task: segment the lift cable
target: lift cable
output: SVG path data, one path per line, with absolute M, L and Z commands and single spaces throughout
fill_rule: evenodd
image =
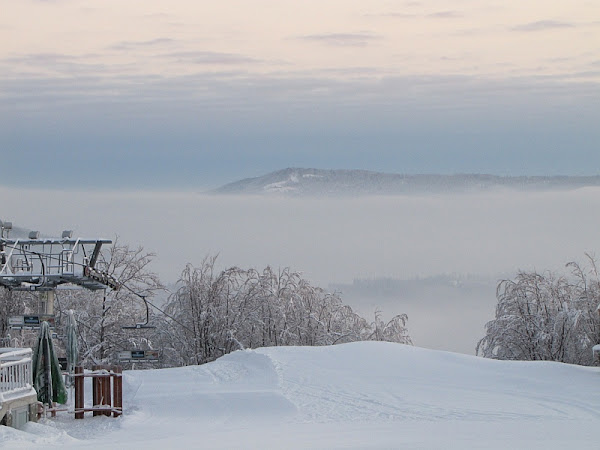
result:
M 192 333 L 195 332 L 177 319 L 160 308 L 147 299 L 147 296 L 142 295 L 136 292 L 127 285 L 123 284 L 122 287 L 123 287 L 133 294 L 143 299 L 146 305 L 146 307 L 150 306 L 154 308 L 162 314 L 172 320 L 183 328 Z M 148 321 L 148 307 L 147 309 L 147 323 Z M 123 327 L 126 328 L 137 328 L 134 326 L 132 327 Z

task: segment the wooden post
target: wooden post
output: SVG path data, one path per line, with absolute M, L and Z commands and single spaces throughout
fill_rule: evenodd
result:
M 102 400 L 101 404 L 104 405 L 112 406 L 111 391 L 111 380 L 112 376 L 100 377 L 101 384 L 102 396 Z M 105 416 L 111 417 L 111 412 L 112 411 L 108 410 L 103 413 L 104 417 Z M 104 366 L 103 369 L 110 373 L 111 368 L 108 366 Z
M 100 404 L 100 400 L 102 395 L 100 383 L 99 384 L 100 379 L 96 377 L 92 377 L 92 382 L 93 404 L 93 408 Z M 95 365 L 91 367 L 93 371 L 99 370 L 100 366 Z M 99 411 L 93 411 L 93 416 L 97 416 L 102 413 Z
M 82 366 L 76 366 L 75 369 L 75 410 L 82 410 L 79 412 L 75 412 L 75 419 L 84 419 L 84 414 L 83 410 L 84 406 L 84 379 L 83 375 L 84 371 Z
M 113 405 L 115 409 L 113 416 L 116 417 L 122 414 L 122 367 L 118 366 L 114 366 L 113 370 L 116 376 L 113 377 Z

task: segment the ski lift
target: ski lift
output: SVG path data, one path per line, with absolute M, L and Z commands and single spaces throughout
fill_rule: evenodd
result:
M 8 239 L 9 231 L 13 228 L 12 223 L 0 220 L 0 286 L 17 291 L 50 291 L 61 285 L 76 285 L 92 290 L 104 289 L 108 287 L 114 290 L 118 289 L 119 285 L 115 279 L 107 273 L 95 267 L 103 244 L 111 244 L 112 241 L 105 239 L 89 239 L 73 238 L 72 230 L 64 230 L 61 239 L 53 239 L 41 238 L 40 231 L 31 231 L 26 239 Z
M 126 289 L 128 289 L 135 295 L 142 299 L 144 302 L 146 310 L 146 318 L 145 322 L 141 323 L 137 323 L 133 325 L 123 326 L 120 328 L 125 329 L 154 329 L 157 327 L 150 325 L 149 324 L 149 306 L 145 295 L 142 295 L 135 292 L 128 288 Z

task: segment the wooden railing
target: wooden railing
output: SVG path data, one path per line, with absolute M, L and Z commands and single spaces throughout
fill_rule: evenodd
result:
M 119 366 L 93 366 L 91 372 L 85 373 L 83 367 L 77 366 L 75 369 L 75 419 L 84 419 L 84 412 L 93 412 L 93 416 L 102 415 L 118 417 L 123 413 L 122 403 L 122 368 Z M 93 407 L 85 407 L 84 392 L 84 377 L 92 378 Z
M 29 348 L 0 348 L 0 404 L 7 399 L 17 397 L 20 393 L 27 394 L 31 392 L 33 383 L 32 372 L 32 350 Z

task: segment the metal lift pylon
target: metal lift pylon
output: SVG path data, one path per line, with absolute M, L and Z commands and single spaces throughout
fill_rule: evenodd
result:
M 2 235 L 0 239 L 0 285 L 12 290 L 23 291 L 53 291 L 58 286 L 64 284 L 74 284 L 92 290 L 97 290 L 109 288 L 115 290 L 119 288 L 117 281 L 106 272 L 98 269 L 96 265 L 103 245 L 113 243 L 107 239 L 92 239 L 72 238 L 72 231 L 64 231 L 61 239 L 40 239 L 38 232 L 31 232 L 28 239 L 10 239 L 7 232 L 12 228 L 12 224 L 0 221 Z

